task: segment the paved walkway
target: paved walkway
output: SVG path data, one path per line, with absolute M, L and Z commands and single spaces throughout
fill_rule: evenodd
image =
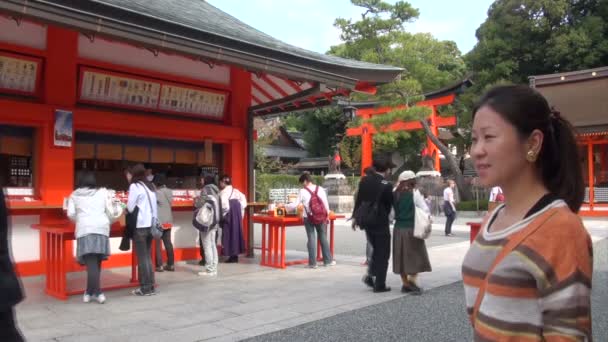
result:
M 41 277 L 25 278 L 24 283 L 27 295 L 26 301 L 17 307 L 18 323 L 29 341 L 118 341 L 234 341 L 287 329 L 366 307 L 373 311 L 373 305 L 404 299 L 398 291 L 375 295 L 360 282 L 364 269 L 360 264 L 364 257 L 365 245 L 359 234 L 352 232 L 345 221 L 341 221 L 335 230 L 342 241 L 354 239 L 352 250 L 346 255 L 341 254 L 340 245 L 336 245 L 338 266 L 312 270 L 300 265 L 283 270 L 260 267 L 257 259 L 245 259 L 239 264 L 221 264 L 218 277 L 214 279 L 203 279 L 195 274 L 201 267 L 190 263 L 178 263 L 176 272 L 157 273 L 158 295 L 151 297 L 134 297 L 126 290 L 107 292 L 108 302 L 103 305 L 93 303 L 83 304 L 79 295 L 64 302 L 45 296 L 42 289 L 45 280 Z M 429 243 L 429 253 L 434 272 L 421 275 L 420 282 L 425 289 L 443 293 L 451 288 L 438 288 L 460 281 L 460 265 L 468 247 L 466 239 L 468 228 L 460 220 L 455 227 L 456 238 L 442 237 L 443 226 L 439 223 L 434 226 L 434 234 Z M 608 221 L 591 221 L 587 226 L 595 240 L 608 237 Z M 128 277 L 129 269 L 104 271 L 103 277 Z M 305 258 L 306 252 L 290 249 L 287 258 Z M 391 274 L 387 282 L 396 289 L 400 286 L 400 279 Z M 340 332 L 330 327 L 324 331 L 334 337 Z M 301 230 L 288 234 L 288 240 L 296 239 Z M 77 274 L 71 277 L 78 282 L 85 274 Z M 459 309 L 460 304 L 455 301 L 452 306 Z

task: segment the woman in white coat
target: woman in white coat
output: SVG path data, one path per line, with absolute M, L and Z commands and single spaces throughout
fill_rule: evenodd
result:
M 100 288 L 100 281 L 101 261 L 106 260 L 110 253 L 109 237 L 111 218 L 120 216 L 120 212 L 111 212 L 115 210 L 121 211 L 112 204 L 108 191 L 104 188 L 98 188 L 94 174 L 90 172 L 85 172 L 80 175 L 76 190 L 69 196 L 67 207 L 67 216 L 75 222 L 75 234 L 77 245 L 76 257 L 79 263 L 87 267 L 87 286 L 83 299 L 86 304 L 93 299 L 99 303 L 103 303 L 107 300 Z

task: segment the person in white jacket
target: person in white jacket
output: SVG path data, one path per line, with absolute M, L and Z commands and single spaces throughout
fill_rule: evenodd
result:
M 136 228 L 133 234 L 134 247 L 137 255 L 140 287 L 131 293 L 137 296 L 148 296 L 156 294 L 154 286 L 154 271 L 151 259 L 151 247 L 152 239 L 151 229 L 153 218 L 158 218 L 157 209 L 157 199 L 154 186 L 146 180 L 146 170 L 143 164 L 137 164 L 127 172 L 127 178 L 130 182 L 127 206 L 127 210 L 132 214 L 138 207 Z
M 83 300 L 86 304 L 93 299 L 100 303 L 104 303 L 106 299 L 100 288 L 100 273 L 102 260 L 106 260 L 110 253 L 109 235 L 110 231 L 110 219 L 108 211 L 108 202 L 111 201 L 108 191 L 104 188 L 98 188 L 94 174 L 90 172 L 83 172 L 79 178 L 76 190 L 70 195 L 67 205 L 67 216 L 75 222 L 75 234 L 77 245 L 76 258 L 81 265 L 86 265 L 87 273 L 87 287 L 84 294 Z
M 244 252 L 245 250 L 242 228 L 242 220 L 247 203 L 246 196 L 237 189 L 232 186 L 232 180 L 228 175 L 224 175 L 219 182 L 219 187 L 221 190 L 219 194 L 221 208 L 222 228 L 221 238 L 223 255 L 230 257 L 225 261 L 228 263 L 238 263 L 238 255 Z M 236 200 L 240 205 L 240 213 L 230 212 L 231 200 Z M 236 218 L 240 217 L 240 221 Z

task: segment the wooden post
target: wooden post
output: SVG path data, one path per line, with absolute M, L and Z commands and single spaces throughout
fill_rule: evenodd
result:
M 589 203 L 590 211 L 593 212 L 594 210 L 594 176 L 593 153 L 593 144 L 589 141 L 587 145 L 588 155 L 588 166 L 589 188 Z

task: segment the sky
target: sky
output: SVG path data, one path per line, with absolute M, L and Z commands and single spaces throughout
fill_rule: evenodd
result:
M 337 17 L 359 19 L 363 9 L 350 4 L 350 0 L 206 0 L 212 5 L 263 32 L 292 45 L 321 53 L 327 52 L 332 45 L 340 44 L 339 30 L 332 26 Z M 413 33 L 424 32 L 430 33 L 439 40 L 454 40 L 463 54 L 471 50 L 477 42 L 475 31 L 486 19 L 488 9 L 493 0 L 468 0 L 464 1 L 444 0 L 410 0 L 409 3 L 420 11 L 420 17 L 412 23 L 406 24 L 406 30 Z

